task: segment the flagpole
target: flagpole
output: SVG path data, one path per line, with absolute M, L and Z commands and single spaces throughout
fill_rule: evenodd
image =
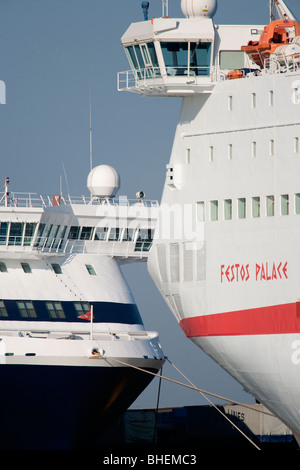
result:
M 90 336 L 90 340 L 93 340 L 93 305 L 91 305 L 91 327 Z

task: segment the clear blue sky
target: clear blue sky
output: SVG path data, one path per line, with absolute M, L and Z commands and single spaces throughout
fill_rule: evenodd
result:
M 5 81 L 7 103 L 0 106 L 0 188 L 6 176 L 10 177 L 12 191 L 36 192 L 53 194 L 59 192 L 61 179 L 63 184 L 63 192 L 78 196 L 86 192 L 86 180 L 89 170 L 89 99 L 90 87 L 92 95 L 93 149 L 94 165 L 105 163 L 114 166 L 121 175 L 121 189 L 119 194 L 134 197 L 138 190 L 144 190 L 148 199 L 160 199 L 165 178 L 165 166 L 168 162 L 181 101 L 175 98 L 142 98 L 134 94 L 117 92 L 117 72 L 130 68 L 119 40 L 131 22 L 144 20 L 140 0 L 0 0 L 0 80 Z M 243 392 L 242 388 L 189 341 L 185 337 L 151 281 L 144 264 L 128 267 L 124 270 L 147 328 L 158 331 L 166 355 L 199 387 L 239 401 L 249 402 L 252 398 Z M 220 0 L 215 23 L 233 23 L 266 24 L 268 20 L 268 0 Z M 162 382 L 160 406 L 207 403 L 195 392 Z M 134 407 L 156 407 L 157 379 L 137 400 Z M 161 16 L 161 0 L 150 0 L 149 17 Z M 180 0 L 169 0 L 169 16 L 181 17 Z M 289 7 L 300 17 L 299 0 L 288 0 Z M 181 378 L 168 366 L 164 366 L 163 374 L 177 379 Z

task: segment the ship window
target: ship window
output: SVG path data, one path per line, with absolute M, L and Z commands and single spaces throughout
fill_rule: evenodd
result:
M 257 147 L 256 142 L 252 142 L 252 157 L 255 158 L 257 154 Z
M 255 109 L 256 107 L 256 93 L 252 93 L 251 96 L 251 105 L 252 109 Z
M 273 106 L 274 104 L 274 93 L 271 89 L 271 91 L 269 91 L 269 106 Z
M 259 217 L 260 217 L 260 197 L 252 197 L 252 217 L 256 218 Z
M 231 199 L 228 199 L 224 200 L 224 216 L 225 220 L 229 220 L 232 219 L 232 201 Z
M 1 299 L 0 304 L 0 317 L 3 318 L 7 318 L 8 316 L 8 314 L 4 303 Z
M 275 144 L 274 140 L 270 140 L 269 147 L 269 152 L 272 157 L 274 154 L 275 148 Z
M 160 75 L 160 73 L 154 42 L 137 45 L 133 45 L 125 48 L 125 51 L 132 69 L 137 73 L 138 78 L 149 78 Z
M 295 195 L 295 210 L 296 214 L 300 214 L 300 194 L 298 193 L 296 194 Z
M 190 148 L 187 148 L 186 151 L 186 164 L 190 164 L 190 159 L 191 153 Z
M 120 228 L 113 227 L 110 229 L 109 240 L 110 241 L 119 241 L 120 235 Z
M 21 317 L 26 318 L 36 318 L 37 316 L 32 302 L 30 301 L 17 301 L 16 303 L 21 316 Z
M 228 110 L 231 111 L 233 110 L 233 98 L 230 94 L 230 96 L 228 96 Z
M 214 201 L 210 201 L 210 220 L 213 221 L 217 221 L 218 219 L 218 201 L 216 200 L 212 200 Z
M 26 223 L 25 230 L 24 245 L 27 246 L 31 244 L 37 224 L 35 223 Z
M 204 201 L 199 201 L 201 202 L 197 202 L 197 221 L 200 222 L 204 222 L 205 220 L 205 205 Z
M 9 241 L 8 245 L 21 245 L 22 243 L 23 234 L 24 230 L 24 223 L 16 222 L 10 224 Z
M 30 265 L 27 263 L 21 263 L 22 268 L 25 274 L 26 273 L 30 273 L 32 272 L 31 269 Z
M 89 265 L 86 265 L 87 270 L 90 275 L 96 275 L 96 274 L 95 270 L 93 266 L 88 264 Z
M 105 241 L 107 239 L 108 231 L 108 227 L 97 227 L 96 230 L 95 236 L 95 240 Z
M 37 246 L 39 246 L 41 241 L 42 234 L 44 230 L 45 226 L 45 224 L 39 224 L 34 245 Z
M 209 75 L 209 74 L 211 43 L 191 42 L 162 42 L 161 47 L 166 67 L 167 75 L 171 76 L 190 75 L 194 76 L 203 75 Z
M 294 139 L 294 153 L 299 153 L 299 139 L 300 138 L 296 137 Z
M 52 263 L 51 265 L 53 270 L 56 274 L 62 274 L 62 270 L 60 265 L 56 263 Z
M 153 232 L 155 232 L 151 229 L 139 229 L 137 240 L 135 247 L 135 251 L 149 251 L 152 244 L 153 238 Z
M 266 212 L 268 217 L 273 216 L 274 216 L 275 212 L 275 199 L 273 195 L 271 195 L 266 197 Z
M 244 67 L 244 52 L 240 51 L 220 51 L 219 56 L 220 69 L 223 70 L 231 70 L 240 69 Z
M 71 226 L 69 231 L 68 238 L 69 239 L 73 240 L 78 239 L 80 230 L 80 227 L 78 226 Z
M 0 262 L 0 272 L 4 272 L 7 273 L 8 271 L 5 263 L 4 262 Z
M 238 218 L 240 219 L 244 219 L 246 216 L 246 199 L 244 198 L 239 198 L 238 201 Z
M 37 240 L 36 241 L 35 246 L 45 246 L 45 245 L 48 240 L 49 233 L 50 233 L 52 228 L 52 224 L 40 224 L 40 226 L 38 232 Z
M 5 245 L 7 240 L 8 227 L 8 223 L 6 222 L 1 222 L 0 225 L 0 245 Z
M 80 236 L 80 240 L 92 240 L 93 237 L 94 227 L 82 227 L 81 233 Z
M 58 319 L 58 318 L 62 319 L 66 318 L 61 302 L 55 301 L 47 301 L 45 304 L 50 318 Z
M 66 232 L 67 226 L 59 226 L 59 228 L 56 234 L 56 238 L 53 245 L 53 248 L 57 248 L 60 249 L 63 242 L 63 238 L 64 238 Z
M 289 213 L 289 195 L 287 194 L 283 195 L 281 195 L 281 215 L 288 215 Z
M 88 313 L 91 311 L 91 307 L 89 303 L 87 302 L 74 302 L 74 306 L 76 311 L 76 315 L 79 316 L 83 314 Z
M 214 148 L 215 147 L 211 146 L 209 148 L 209 161 L 212 162 L 213 162 L 214 158 Z
M 228 146 L 228 159 L 231 160 L 233 155 L 233 146 L 234 145 L 230 144 Z
M 136 229 L 127 228 L 124 230 L 123 237 L 123 241 L 132 241 L 134 240 L 135 230 Z

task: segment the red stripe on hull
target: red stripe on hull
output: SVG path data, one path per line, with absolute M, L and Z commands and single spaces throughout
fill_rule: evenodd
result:
M 300 301 L 294 303 L 232 312 L 186 318 L 181 321 L 180 325 L 187 337 L 227 336 L 248 335 L 281 334 L 296 333 L 300 333 Z

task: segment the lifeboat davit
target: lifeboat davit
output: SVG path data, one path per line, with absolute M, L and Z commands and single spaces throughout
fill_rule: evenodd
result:
M 264 64 L 264 60 L 269 58 L 271 54 L 273 54 L 278 47 L 286 44 L 290 44 L 293 38 L 300 35 L 300 27 L 299 23 L 293 20 L 275 20 L 265 27 L 263 32 L 260 37 L 259 41 L 249 41 L 248 45 L 241 47 L 242 51 L 246 52 L 251 59 L 262 68 Z

